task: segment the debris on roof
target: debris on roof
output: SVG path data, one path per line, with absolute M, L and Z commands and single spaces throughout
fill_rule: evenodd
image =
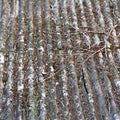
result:
M 120 120 L 120 0 L 32 0 L 1 0 L 0 3 L 0 120 Z

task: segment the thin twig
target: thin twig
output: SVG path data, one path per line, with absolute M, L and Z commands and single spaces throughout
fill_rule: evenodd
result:
M 90 58 L 96 54 L 106 48 L 104 47 L 106 46 L 103 47 L 89 56 L 84 60 L 82 64 L 83 64 L 88 61 L 89 57 Z
M 89 57 L 90 58 L 99 52 L 105 49 L 107 47 L 105 46 L 101 48 L 86 58 L 82 63 L 83 64 L 88 61 Z M 43 80 L 46 81 L 53 77 L 58 73 L 65 68 L 67 69 L 69 67 L 64 66 L 64 67 L 55 72 L 54 75 L 48 77 Z M 106 40 L 108 40 L 112 32 L 118 25 L 114 25 L 111 29 L 110 32 L 109 32 Z
M 83 64 L 87 61 L 89 61 L 87 60 L 96 54 L 104 49 L 106 49 L 106 44 L 105 46 L 95 52 L 86 58 L 83 62 Z M 112 32 L 118 25 L 114 25 L 111 29 L 110 32 L 109 32 L 107 37 L 106 40 L 108 40 Z

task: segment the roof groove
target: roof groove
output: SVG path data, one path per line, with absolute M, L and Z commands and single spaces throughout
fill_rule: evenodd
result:
M 50 5 L 48 0 L 45 0 L 44 5 L 45 22 L 46 26 L 45 24 L 46 36 L 45 40 L 46 38 L 47 49 L 47 53 L 48 57 L 47 55 L 48 61 L 47 59 L 48 65 L 48 69 L 50 77 L 51 77 L 49 81 L 48 82 L 48 92 L 49 90 L 48 102 L 50 111 L 49 115 L 51 120 L 52 119 L 57 120 L 58 118 L 57 119 L 58 115 L 57 117 L 58 111 L 58 109 L 56 101 L 56 97 L 55 84 L 55 80 L 54 73 L 55 75 L 54 71 L 55 71 L 54 69 L 52 59 L 53 61 L 53 48 L 51 36 L 51 32 L 50 17 L 51 17 L 50 12 Z
M 35 119 L 35 117 L 32 112 L 33 112 L 32 109 L 32 108 L 34 105 L 33 92 L 34 88 L 33 84 L 34 80 L 34 73 L 33 58 L 33 50 L 34 52 L 33 43 L 33 11 L 32 13 L 33 7 L 33 3 L 31 1 L 27 0 L 25 4 L 26 20 L 26 26 L 25 26 L 27 31 L 26 32 L 27 36 L 26 34 L 27 42 L 26 40 L 27 50 L 27 58 L 28 62 L 27 67 L 27 72 L 28 88 L 28 106 L 29 104 L 28 108 L 28 112 L 27 114 L 29 119 Z
M 63 54 L 62 54 L 63 52 L 62 47 L 63 47 L 61 39 L 60 28 L 60 24 L 59 9 L 59 5 L 58 0 L 54 0 L 51 2 L 53 2 L 52 6 L 53 8 L 52 7 L 53 17 L 54 22 L 55 20 L 55 24 L 56 28 L 55 26 L 56 36 L 55 34 L 56 38 L 58 52 L 57 53 L 59 56 L 59 65 L 60 73 L 59 80 L 59 84 L 63 84 L 61 85 L 62 87 L 62 94 L 63 98 L 61 99 L 63 99 L 62 104 L 63 102 L 63 111 L 62 109 L 63 115 L 63 119 L 65 120 L 69 120 L 70 118 L 69 110 L 68 108 L 69 104 L 68 95 L 68 84 L 67 86 L 68 82 L 68 79 L 66 74 L 66 70 L 65 66 L 64 61 L 65 60 Z
M 23 52 L 20 51 L 24 51 L 24 22 L 23 13 L 23 9 L 22 5 L 23 7 L 23 2 L 21 1 L 20 0 L 18 4 L 19 4 L 18 20 L 18 42 L 17 40 L 18 44 L 18 49 L 17 47 L 18 51 L 17 55 L 18 63 L 18 68 L 17 75 L 18 73 L 17 80 L 18 78 L 17 87 L 18 85 L 17 90 L 17 94 L 18 94 L 17 99 L 17 103 L 16 112 L 17 110 L 16 115 L 16 119 L 22 119 L 22 99 L 21 99 L 23 96 L 22 97 L 24 85 L 23 82 L 24 78 L 23 67 L 24 69 L 23 59 Z
M 39 92 L 37 93 L 40 93 L 39 108 L 39 114 L 38 119 L 43 120 L 45 120 L 47 112 L 46 114 L 46 94 L 45 87 L 46 83 L 45 85 L 44 74 L 45 74 L 44 71 L 45 71 L 44 66 L 43 59 L 44 55 L 43 57 L 44 51 L 45 51 L 43 46 L 42 45 L 42 41 L 41 43 L 42 39 L 42 22 L 39 20 L 41 20 L 41 16 L 42 12 L 41 12 L 42 10 L 39 5 L 42 3 L 40 2 L 37 0 L 36 0 L 34 4 L 35 8 L 35 14 L 34 12 L 36 20 L 35 23 L 36 21 L 36 30 L 35 28 L 36 32 L 35 30 L 36 35 L 35 37 L 37 50 L 37 54 L 38 66 L 38 79 L 40 83 L 40 85 L 38 85 L 38 88 Z
M 10 33 L 8 37 L 8 43 L 7 41 L 8 45 L 8 52 L 7 50 L 8 54 L 8 62 L 9 60 L 7 67 L 7 76 L 6 87 L 5 85 L 6 89 L 6 95 L 4 99 L 5 99 L 4 113 L 2 117 L 6 119 L 7 120 L 9 115 L 11 115 L 11 111 L 12 107 L 11 103 L 12 101 L 12 85 L 13 69 L 13 61 L 14 57 L 12 52 L 11 52 L 13 48 L 13 36 L 11 30 L 12 32 L 12 26 L 13 22 L 12 21 L 13 19 L 10 13 L 14 14 L 13 13 L 13 9 L 11 7 L 13 7 L 7 2 L 6 5 L 8 5 L 8 6 L 10 5 L 10 9 L 11 10 L 6 9 L 4 12 L 3 17 L 2 15 L 3 19 L 3 23 L 2 21 L 3 28 L 1 29 L 6 29 L 4 28 L 7 21 L 5 20 L 9 19 L 8 20 L 9 25 L 7 26 L 8 28 L 8 33 Z M 5 31 L 2 31 L 3 35 L 1 40 L 5 38 L 3 36 L 5 35 L 4 32 Z M 7 19 L 7 15 L 4 15 L 5 13 L 9 15 Z M 3 1 L 4 6 L 5 8 L 5 3 Z M 4 45 L 5 43 L 2 44 L 1 42 L 1 45 Z M 3 47 L 5 46 L 0 46 Z

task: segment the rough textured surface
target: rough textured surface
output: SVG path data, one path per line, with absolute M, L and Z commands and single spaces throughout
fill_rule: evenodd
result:
M 0 0 L 0 120 L 120 120 L 120 0 Z

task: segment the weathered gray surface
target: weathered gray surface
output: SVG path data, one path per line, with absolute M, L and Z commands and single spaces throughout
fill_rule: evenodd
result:
M 0 3 L 0 120 L 120 120 L 120 4 L 119 0 L 1 0 Z

